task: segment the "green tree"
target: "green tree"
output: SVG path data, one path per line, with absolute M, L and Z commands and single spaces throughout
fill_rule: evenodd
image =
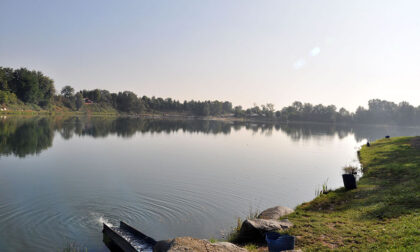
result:
M 227 102 L 223 102 L 223 112 L 226 113 L 231 113 L 232 111 L 232 103 L 230 102 L 225 101 Z
M 40 96 L 38 77 L 35 71 L 30 71 L 25 68 L 21 68 L 14 71 L 13 77 L 9 86 L 10 90 L 21 100 L 28 103 L 33 103 L 37 104 L 41 95 Z
M 54 81 L 48 77 L 43 75 L 41 72 L 37 72 L 38 81 L 39 85 L 40 96 L 39 97 L 39 105 L 43 106 L 48 105 L 51 101 L 55 93 Z
M 0 90 L 0 104 L 8 104 L 9 102 L 9 96 L 11 95 L 15 95 L 7 91 L 4 91 Z
M 117 109 L 118 109 L 125 112 L 131 112 L 140 113 L 144 110 L 144 106 L 141 100 L 137 98 L 137 95 L 132 92 L 128 91 L 123 91 L 125 92 L 119 92 L 116 99 L 117 105 Z
M 79 91 L 75 96 L 75 101 L 76 109 L 79 110 L 81 110 L 79 109 L 83 106 L 84 102 L 82 94 Z
M 9 87 L 9 83 L 10 83 L 13 77 L 13 69 L 11 68 L 4 68 L 0 67 L 0 90 L 6 91 L 10 91 Z
M 275 112 L 274 105 L 271 103 L 267 103 L 266 105 L 262 105 L 262 112 L 265 116 L 270 118 L 274 117 L 274 110 Z
M 72 97 L 73 97 L 74 93 L 74 88 L 70 87 L 72 86 L 67 85 L 63 87 L 61 91 L 61 95 L 66 98 L 69 99 Z
M 242 106 L 235 106 L 233 110 L 234 112 L 234 116 L 236 117 L 240 117 L 244 115 L 244 110 L 243 112 Z
M 101 91 L 99 89 L 95 89 L 94 91 L 93 89 L 92 96 L 92 100 L 97 103 L 101 101 Z

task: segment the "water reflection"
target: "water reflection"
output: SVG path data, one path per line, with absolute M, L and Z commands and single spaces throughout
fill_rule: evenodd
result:
M 53 145 L 54 132 L 58 132 L 63 139 L 70 139 L 74 136 L 88 136 L 96 138 L 104 138 L 110 135 L 114 135 L 124 138 L 131 138 L 135 133 L 170 134 L 176 132 L 215 134 L 229 134 L 233 131 L 244 129 L 269 136 L 274 130 L 283 132 L 294 141 L 298 141 L 329 137 L 342 139 L 353 133 L 356 141 L 360 141 L 365 139 L 372 140 L 381 138 L 386 135 L 397 136 L 413 136 L 419 134 L 420 129 L 413 127 L 381 126 L 353 125 L 313 124 L 286 124 L 241 122 L 198 120 L 150 119 L 123 117 L 34 117 L 30 118 L 10 117 L 0 119 L 0 155 L 14 155 L 20 157 L 37 154 Z
M 54 133 L 54 128 L 53 121 L 49 118 L 36 118 L 19 120 L 14 118 L 12 119 L 5 119 L 0 122 L 0 154 L 7 155 L 15 155 L 19 157 L 24 157 L 30 154 L 38 154 L 43 150 L 52 146 L 52 144 Z
M 360 145 L 359 140 L 367 138 L 371 140 L 389 135 L 417 135 L 418 128 L 325 125 L 321 124 L 280 124 L 193 120 L 158 120 L 122 117 L 56 117 L 9 117 L 0 119 L 0 251 L 61 251 L 67 242 L 74 241 L 91 251 L 106 251 L 101 231 L 103 221 L 114 223 L 124 220 L 158 240 L 191 235 L 200 238 L 220 238 L 236 224 L 236 218 L 248 215 L 250 209 L 264 209 L 277 205 L 293 207 L 314 197 L 314 191 L 327 180 L 330 188 L 342 187 L 341 166 L 356 158 L 355 148 Z M 47 149 L 41 156 L 33 156 Z

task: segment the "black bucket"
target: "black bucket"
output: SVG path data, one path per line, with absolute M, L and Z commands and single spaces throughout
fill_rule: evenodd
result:
M 347 190 L 356 189 L 357 187 L 356 183 L 356 179 L 355 175 L 351 174 L 344 174 L 342 175 L 343 179 L 344 185 Z
M 266 239 L 268 247 L 270 252 L 274 252 L 288 250 L 292 250 L 294 249 L 295 241 L 295 237 L 293 236 L 288 235 L 284 235 L 274 232 L 269 232 L 267 233 L 266 234 Z

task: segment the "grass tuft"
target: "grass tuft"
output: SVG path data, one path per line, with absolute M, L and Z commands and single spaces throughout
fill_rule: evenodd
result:
M 315 192 L 315 197 L 320 196 L 324 194 L 328 194 L 332 190 L 328 188 L 328 178 L 322 185 L 320 189 L 316 189 Z

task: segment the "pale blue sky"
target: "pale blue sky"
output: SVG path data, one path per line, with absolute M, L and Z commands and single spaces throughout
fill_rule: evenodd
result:
M 54 79 L 57 89 L 69 84 L 78 90 L 100 88 L 112 91 L 132 90 L 139 95 L 170 97 L 178 99 L 211 99 L 228 100 L 246 106 L 271 102 L 279 108 L 296 100 L 315 103 L 332 104 L 353 110 L 359 105 L 366 105 L 369 98 L 380 98 L 397 102 L 405 100 L 417 106 L 420 89 L 420 1 L 337 1 L 302 1 L 296 0 L 284 1 L 244 0 L 180 1 L 176 0 L 158 1 L 110 1 L 98 0 L 80 1 L 0 0 L 0 66 L 23 67 L 40 70 Z

